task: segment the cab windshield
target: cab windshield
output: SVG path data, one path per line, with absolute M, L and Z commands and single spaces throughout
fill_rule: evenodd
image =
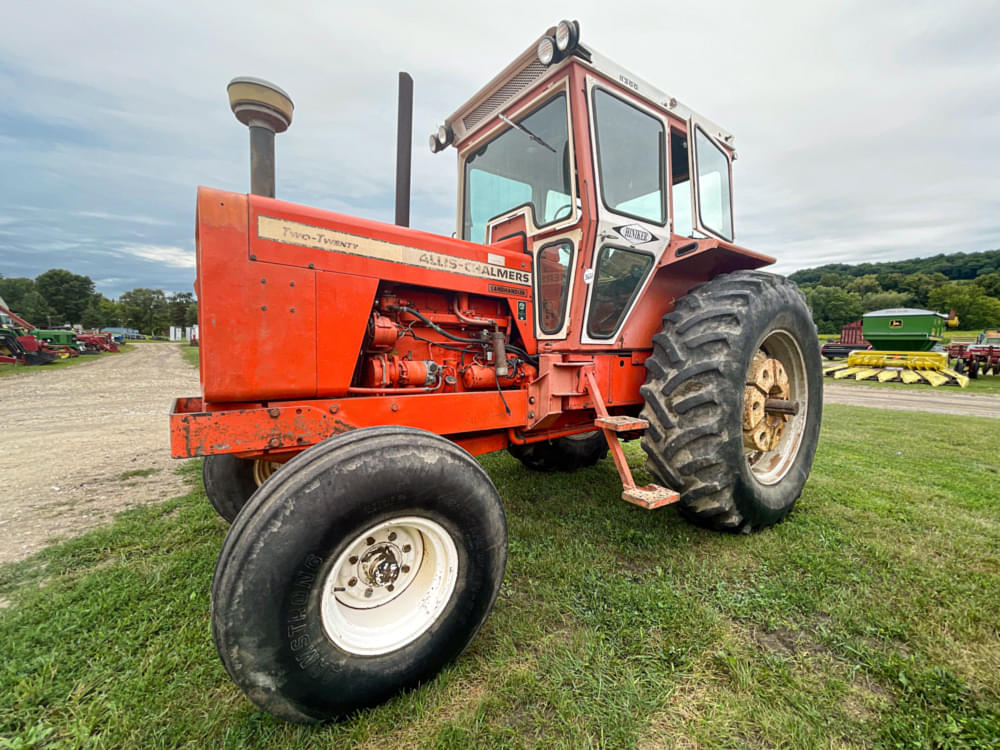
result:
M 519 206 L 530 206 L 535 226 L 540 227 L 569 218 L 573 212 L 572 172 L 566 94 L 561 92 L 527 115 L 514 120 L 514 124 L 468 156 L 463 167 L 464 201 L 462 216 L 462 238 L 481 243 L 486 242 L 486 226 L 489 221 Z

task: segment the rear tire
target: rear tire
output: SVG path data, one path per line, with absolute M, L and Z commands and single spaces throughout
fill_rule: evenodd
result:
M 246 459 L 227 454 L 205 456 L 203 463 L 203 484 L 209 501 L 220 517 L 231 523 L 255 491 L 277 468 L 280 464 L 262 459 Z
M 255 493 L 226 536 L 215 571 L 212 592 L 212 630 L 219 655 L 232 679 L 257 706 L 280 718 L 305 724 L 343 716 L 432 678 L 470 644 L 493 606 L 504 572 L 506 557 L 506 521 L 498 494 L 481 466 L 465 451 L 444 438 L 410 427 L 375 427 L 340 434 L 301 453 Z
M 822 369 L 817 334 L 803 296 L 794 284 L 779 276 L 757 272 L 741 271 L 714 278 L 678 300 L 674 310 L 664 317 L 662 332 L 654 336 L 654 351 L 647 361 L 647 383 L 640 388 L 646 404 L 641 415 L 651 423 L 642 441 L 652 475 L 681 494 L 679 509 L 688 519 L 710 528 L 745 532 L 768 527 L 782 520 L 792 509 L 809 474 L 818 438 L 822 408 Z M 763 363 L 779 361 L 787 377 L 786 399 L 799 402 L 799 414 L 785 418 L 763 413 L 763 400 L 749 384 Z M 760 427 L 772 430 L 765 442 L 770 448 L 758 450 L 755 437 Z M 775 389 L 769 397 L 783 397 Z
M 548 472 L 561 471 L 570 471 L 594 465 L 608 454 L 608 443 L 601 431 L 594 431 L 555 439 L 521 445 L 511 444 L 508 448 L 509 453 L 519 460 L 529 469 Z

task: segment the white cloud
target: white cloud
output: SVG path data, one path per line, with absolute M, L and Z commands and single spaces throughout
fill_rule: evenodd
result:
M 172 223 L 161 219 L 140 215 L 127 215 L 117 214 L 100 211 L 74 211 L 72 215 L 87 218 L 93 218 L 118 222 L 125 222 L 142 224 L 154 226 L 165 226 Z
M 20 216 L 32 242 L 74 242 L 83 217 L 88 234 L 106 233 L 58 256 L 24 251 L 20 263 L 70 267 L 105 248 L 131 248 L 132 267 L 115 274 L 143 286 L 191 284 L 194 254 L 181 249 L 190 239 L 196 184 L 245 192 L 248 182 L 247 135 L 227 109 L 224 86 L 234 75 L 262 75 L 285 88 L 297 104 L 292 128 L 276 140 L 278 198 L 390 221 L 395 139 L 396 70 L 409 70 L 415 77 L 413 225 L 449 235 L 454 226 L 456 172 L 454 150 L 431 156 L 425 135 L 564 14 L 529 0 L 469 8 L 467 0 L 440 0 L 430 15 L 422 5 L 393 0 L 366 4 L 303 2 L 290 14 L 285 6 L 258 0 L 90 5 L 57 0 L 48 4 L 9 4 L 0 27 L 0 97 L 16 115 L 32 120 L 23 137 L 0 136 L 0 160 L 6 167 L 0 195 L 5 215 L 17 215 L 17 203 L 41 207 L 38 217 Z M 779 258 L 782 271 L 827 261 L 855 262 L 999 247 L 997 192 L 1000 63 L 994 40 L 1000 9 L 994 0 L 928 0 L 677 3 L 641 0 L 622 5 L 580 0 L 571 7 L 582 25 L 582 40 L 735 133 L 741 157 L 735 168 L 737 242 Z M 0 241 L 0 256 L 29 240 L 6 240 Z M 268 45 L 247 43 L 266 33 Z
M 189 251 L 178 247 L 157 245 L 134 245 L 120 248 L 121 252 L 139 258 L 175 268 L 195 268 L 196 264 L 194 251 Z

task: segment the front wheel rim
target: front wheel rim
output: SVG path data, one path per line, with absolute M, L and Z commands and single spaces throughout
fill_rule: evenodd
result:
M 378 655 L 392 652 L 414 641 L 429 629 L 443 612 L 454 592 L 458 576 L 458 552 L 451 534 L 439 524 L 427 518 L 407 516 L 380 523 L 355 536 L 330 568 L 323 585 L 321 605 L 321 616 L 326 636 L 341 649 L 358 655 Z
M 262 459 L 254 459 L 253 464 L 253 480 L 258 488 L 276 471 L 281 467 L 281 463 Z

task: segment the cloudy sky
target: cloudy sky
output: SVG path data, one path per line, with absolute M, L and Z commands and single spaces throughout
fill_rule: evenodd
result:
M 1000 248 L 1000 4 L 994 0 L 717 2 L 452 2 L 189 2 L 51 0 L 4 4 L 0 32 L 0 274 L 32 277 L 54 266 L 89 275 L 108 297 L 138 286 L 188 292 L 194 279 L 193 214 L 196 185 L 248 190 L 248 134 L 228 110 L 225 86 L 237 74 L 268 78 L 287 90 L 296 103 L 293 126 L 277 140 L 278 198 L 391 222 L 397 71 L 408 70 L 415 80 L 413 227 L 449 234 L 454 230 L 456 151 L 430 155 L 426 134 L 563 16 L 580 20 L 583 41 L 736 134 L 736 234 L 744 246 L 776 256 L 782 272 L 827 262 L 856 262 Z

